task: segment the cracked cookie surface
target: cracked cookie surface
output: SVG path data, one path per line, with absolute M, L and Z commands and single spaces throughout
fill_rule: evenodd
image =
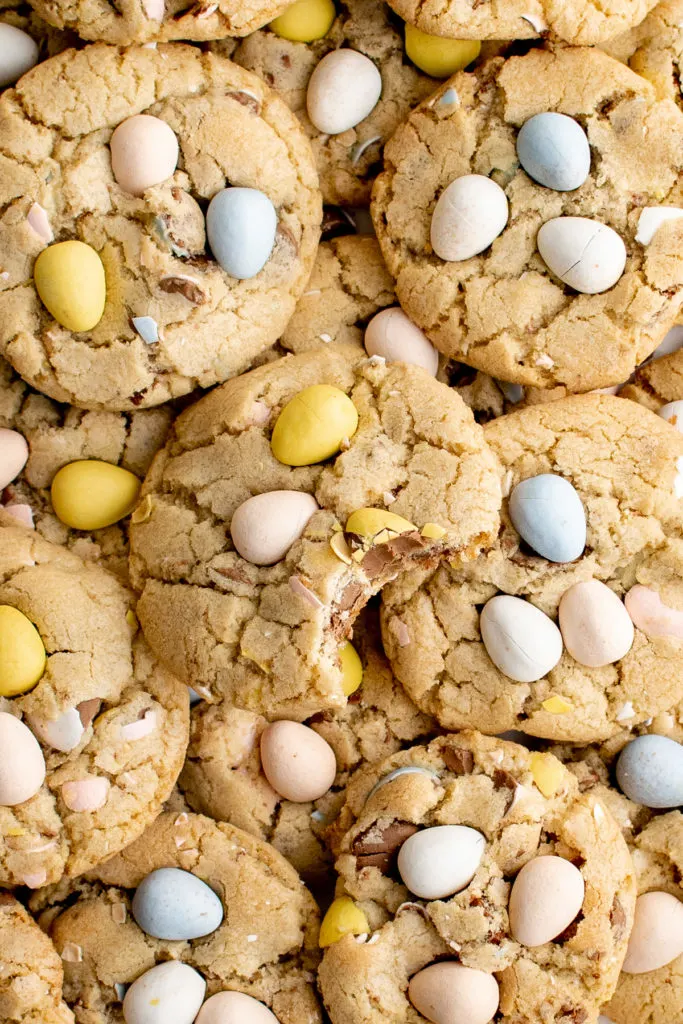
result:
M 372 209 L 378 237 L 402 307 L 444 354 L 506 381 L 545 388 L 563 385 L 575 392 L 621 383 L 654 350 L 678 316 L 683 300 L 683 220 L 670 221 L 659 229 L 647 247 L 634 240 L 643 206 L 680 205 L 683 115 L 671 101 L 658 100 L 650 83 L 598 49 L 560 48 L 555 51 L 534 50 L 521 57 L 492 60 L 472 73 L 460 72 L 433 97 L 415 110 L 385 148 L 385 169 L 374 186 Z M 597 295 L 578 294 L 553 276 L 537 251 L 536 237 L 544 222 L 567 215 L 588 217 L 607 224 L 621 236 L 628 254 L 625 271 L 613 289 Z M 508 225 L 483 254 L 461 262 L 445 262 L 434 255 L 429 242 L 431 217 L 438 197 L 452 180 L 468 173 L 489 176 L 504 189 L 509 205 Z M 552 110 L 575 118 L 586 131 L 591 148 L 591 170 L 585 183 L 576 191 L 560 193 L 536 184 L 522 170 L 516 154 L 516 132 L 531 116 Z
M 70 50 L 36 67 L 0 98 L 0 180 L 2 265 L 0 350 L 24 379 L 57 400 L 88 408 L 128 410 L 155 405 L 242 372 L 280 336 L 310 275 L 318 240 L 321 211 L 316 172 L 308 143 L 288 107 L 255 76 L 224 59 L 181 44 L 124 50 L 95 43 L 81 51 Z M 39 300 L 33 281 L 33 263 L 46 244 L 27 218 L 34 203 L 43 208 L 56 241 L 79 239 L 97 250 L 106 270 L 107 300 L 102 319 L 91 332 L 72 332 L 56 323 Z M 265 267 L 254 279 L 236 280 L 207 255 L 203 206 L 227 184 L 261 189 L 272 202 L 279 217 L 275 245 Z M 109 151 L 110 136 L 120 121 L 142 112 L 161 118 L 175 131 L 180 147 L 179 166 L 172 178 L 135 199 L 114 182 Z M 134 330 L 130 317 L 149 316 L 157 323 L 159 341 L 147 344 Z M 97 103 L 84 104 L 83 96 L 97 97 Z
M 657 412 L 663 405 L 683 399 L 683 349 L 669 355 L 652 361 L 639 368 L 633 378 L 620 392 L 621 396 L 634 400 Z
M 51 942 L 21 904 L 7 893 L 0 893 L 0 962 L 2 966 L 2 977 L 0 981 L 0 1016 L 5 1024 L 73 1024 L 74 1016 L 62 999 L 63 968 L 61 960 Z
M 449 730 L 472 726 L 493 734 L 516 728 L 537 736 L 577 743 L 605 739 L 676 705 L 682 697 L 681 641 L 671 636 L 649 636 L 637 628 L 632 648 L 618 663 L 590 669 L 577 663 L 565 648 L 556 667 L 535 683 L 514 682 L 500 672 L 489 658 L 480 636 L 479 615 L 483 604 L 500 592 L 524 598 L 554 619 L 564 591 L 580 581 L 599 579 L 622 598 L 636 583 L 654 590 L 666 605 L 683 611 L 683 490 L 680 473 L 683 463 L 683 437 L 660 417 L 632 402 L 611 396 L 584 395 L 531 407 L 493 421 L 485 427 L 485 438 L 501 462 L 505 498 L 520 481 L 546 472 L 561 475 L 575 487 L 586 511 L 587 539 L 583 555 L 572 563 L 552 563 L 530 552 L 510 522 L 507 499 L 503 501 L 501 533 L 494 548 L 467 566 L 408 573 L 382 591 L 384 647 L 397 676 L 417 704 Z M 558 695 L 566 706 L 558 713 L 543 703 Z

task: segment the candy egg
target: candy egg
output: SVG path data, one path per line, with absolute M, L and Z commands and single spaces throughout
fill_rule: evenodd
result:
M 526 946 L 533 947 L 543 945 L 560 935 L 573 921 L 581 909 L 585 893 L 585 884 L 580 871 L 569 861 L 557 856 L 539 856 L 525 864 L 516 877 L 510 894 L 509 907 L 510 930 L 514 939 Z
M 179 148 L 176 134 L 166 122 L 154 116 L 139 114 L 126 119 L 114 130 L 110 142 L 112 170 L 116 181 L 123 190 L 135 196 L 142 196 L 146 190 L 171 178 L 175 172 L 179 154 Z
M 478 57 L 481 49 L 481 42 L 474 40 L 459 40 L 430 35 L 406 22 L 405 29 L 405 50 L 408 57 L 417 67 L 431 77 L 443 79 L 447 78 L 466 67 Z
M 44 644 L 36 627 L 22 612 L 10 605 L 0 605 L 0 696 L 13 697 L 27 692 L 34 688 L 44 673 L 46 665 L 46 654 Z
M 683 433 L 683 400 L 677 400 L 664 405 L 658 410 L 658 415 L 664 419 L 679 431 Z
M 21 720 L 6 712 L 0 712 L 0 806 L 17 806 L 32 798 L 40 789 L 44 781 L 46 769 L 43 754 L 37 741 L 31 732 Z
M 137 477 L 126 469 L 96 460 L 83 460 L 68 464 L 58 471 L 53 479 L 51 487 L 51 500 L 56 515 L 66 525 L 78 530 L 96 530 L 114 524 L 131 513 L 137 502 L 141 485 Z
M 199 878 L 189 872 L 176 868 L 162 868 L 153 871 L 144 878 L 137 888 L 132 903 L 132 914 L 139 927 L 147 934 L 155 938 L 173 941 L 187 941 L 211 934 L 218 928 L 223 919 L 223 905 L 215 892 Z
M 356 650 L 350 642 L 346 641 L 339 646 L 339 654 L 343 676 L 342 685 L 343 692 L 347 697 L 354 693 L 360 686 L 362 682 L 363 672 L 363 668 L 361 660 Z
M 29 453 L 28 445 L 23 435 L 14 430 L 0 427 L 0 490 L 4 489 L 20 474 L 27 462 Z
M 127 990 L 123 1003 L 123 1014 L 126 1024 L 192 1024 L 203 1002 L 206 989 L 206 984 L 202 976 L 190 966 L 177 961 L 168 961 L 155 966 L 136 979 Z
M 586 134 L 577 121 L 566 115 L 547 111 L 529 118 L 519 131 L 517 141 L 517 154 L 523 168 L 530 177 L 542 185 L 557 191 L 571 191 L 579 188 L 585 181 L 590 171 L 591 156 L 589 143 Z
M 491 179 L 483 175 L 471 174 L 458 177 L 446 187 L 437 201 L 432 217 L 430 234 L 432 247 L 436 255 L 447 261 L 464 261 L 486 250 L 506 226 L 508 219 L 508 202 L 504 191 Z
M 307 111 L 311 122 L 319 132 L 332 135 L 340 134 L 354 127 L 367 118 L 378 102 L 382 91 L 382 80 L 379 70 L 369 58 L 355 50 L 345 48 L 331 51 L 319 62 L 310 78 L 307 93 Z
M 31 68 L 37 64 L 39 56 L 39 47 L 32 37 L 22 30 L 12 25 L 5 23 L 0 23 L 0 88 L 4 88 L 14 83 Z
M 240 992 L 232 991 L 223 991 L 211 996 L 203 1005 L 196 1019 L 195 1024 L 280 1024 L 274 1014 L 261 1002 L 250 996 Z
M 573 658 L 580 664 L 590 667 L 599 667 L 614 663 L 624 657 L 631 648 L 634 638 L 634 629 L 632 621 L 623 603 L 611 589 L 599 580 L 588 580 L 574 585 L 563 594 L 559 606 L 559 624 L 565 646 Z
M 271 565 L 283 559 L 292 545 L 301 537 L 311 516 L 319 509 L 314 496 L 304 492 L 282 490 L 259 494 L 242 503 L 233 515 L 230 528 L 232 539 L 236 549 L 243 558 L 256 565 Z
M 215 195 L 209 205 L 206 216 L 207 235 L 214 257 L 225 272 L 238 280 L 252 279 L 262 270 L 269 258 L 275 243 L 278 220 L 277 212 L 268 196 L 258 189 L 237 187 L 231 187 L 222 190 Z
M 592 219 L 581 217 L 557 217 L 546 222 L 538 232 L 537 244 L 540 255 L 553 274 L 576 291 L 585 294 L 597 294 L 607 291 L 615 285 L 623 273 L 626 260 L 626 249 L 620 236 L 610 227 Z
M 103 314 L 106 298 L 106 283 L 104 267 L 98 254 L 91 246 L 79 241 L 72 240 L 53 244 L 41 251 L 34 264 L 34 281 L 39 297 L 49 312 L 60 325 L 71 331 L 78 332 L 91 330 L 98 324 Z
M 402 880 L 409 890 L 419 898 L 431 900 L 441 899 L 460 891 L 468 885 L 476 873 L 484 853 L 486 842 L 484 836 L 476 830 L 467 826 L 453 825 L 443 825 L 424 829 L 411 836 L 401 845 L 398 856 L 398 869 Z
M 328 385 L 313 385 L 296 394 L 281 411 L 272 433 L 271 446 L 274 457 L 283 464 L 293 466 L 304 466 L 324 461 L 337 453 L 345 439 L 349 439 L 355 434 L 358 424 L 358 413 L 352 401 L 343 391 Z
M 491 660 L 503 674 L 518 682 L 531 682 L 541 679 L 559 662 L 562 654 L 562 637 L 555 623 L 539 609 L 523 599 L 506 595 L 499 595 L 486 602 L 480 617 L 480 629 L 483 643 Z
M 282 797 L 297 803 L 312 801 L 322 796 L 330 789 L 336 774 L 336 759 L 333 751 L 327 742 L 312 729 L 299 723 L 288 721 L 278 721 L 268 726 L 262 733 L 260 743 L 261 760 L 263 771 L 272 788 Z
M 683 639 L 683 611 L 665 604 L 656 590 L 636 583 L 626 594 L 624 602 L 629 615 L 635 626 L 650 637 L 658 637 L 670 636 L 679 639 Z
M 416 530 L 415 525 L 393 512 L 379 508 L 369 507 L 355 510 L 348 518 L 345 527 L 345 532 L 357 536 L 369 543 L 378 542 L 382 534 L 387 533 L 387 541 L 391 534 L 398 535 Z
M 542 474 L 522 481 L 512 490 L 509 502 L 509 512 L 512 523 L 520 535 L 535 552 L 550 561 L 560 563 L 573 561 L 582 554 L 586 540 L 586 517 L 584 508 L 578 493 L 569 481 L 555 474 Z
M 499 986 L 493 975 L 476 969 L 467 968 L 458 963 L 445 961 L 428 966 L 413 976 L 409 983 L 408 994 L 411 1003 L 420 1014 L 434 1024 L 488 1024 L 497 1011 L 499 1003 Z
M 435 377 L 438 369 L 439 354 L 421 329 L 413 323 L 398 306 L 378 312 L 368 323 L 364 338 L 365 349 L 370 356 L 376 355 L 383 357 L 388 362 L 402 362 L 420 366 Z
M 622 970 L 628 974 L 641 974 L 656 970 L 670 963 L 683 953 L 683 903 L 673 895 L 658 890 L 639 895 L 636 902 L 634 921 Z
M 319 936 L 319 946 L 324 948 L 338 941 L 347 934 L 358 935 L 370 933 L 370 926 L 364 911 L 348 897 L 339 897 L 332 902 L 322 921 Z
M 76 708 L 69 708 L 56 719 L 50 720 L 34 715 L 27 715 L 27 722 L 35 735 L 46 744 L 62 752 L 68 752 L 76 748 L 80 742 L 84 732 L 84 727 L 81 716 Z
M 309 43 L 324 37 L 331 28 L 336 16 L 335 6 L 332 0 L 296 0 L 284 13 L 270 23 L 269 27 L 274 33 L 282 38 L 295 42 Z
M 630 800 L 650 808 L 661 809 L 683 806 L 683 746 L 674 740 L 658 735 L 644 735 L 634 739 L 623 749 L 617 761 L 616 774 L 620 788 Z

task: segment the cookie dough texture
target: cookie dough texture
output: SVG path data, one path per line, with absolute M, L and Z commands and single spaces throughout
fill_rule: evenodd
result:
M 402 307 L 444 354 L 501 379 L 544 389 L 560 385 L 578 393 L 623 382 L 658 344 L 675 321 L 683 304 L 683 220 L 669 221 L 646 247 L 634 241 L 643 206 L 679 205 L 683 162 L 683 113 L 670 101 L 659 100 L 649 82 L 598 50 L 561 47 L 554 51 L 534 50 L 521 57 L 493 59 L 471 73 L 460 72 L 410 115 L 385 148 L 385 169 L 374 186 L 372 211 L 378 237 Z M 577 294 L 552 275 L 537 251 L 536 238 L 541 225 L 558 216 L 585 216 L 609 225 L 623 238 L 628 254 L 626 270 L 615 287 L 600 295 Z M 483 254 L 462 262 L 444 262 L 433 254 L 429 240 L 432 214 L 438 197 L 452 180 L 469 172 L 489 176 L 504 189 L 509 203 L 509 221 L 502 233 Z M 585 184 L 574 192 L 559 193 L 534 183 L 521 168 L 516 156 L 516 134 L 528 117 L 552 110 L 576 118 L 586 131 L 592 150 L 592 170 Z
M 337 645 L 350 631 L 357 613 L 386 581 L 411 564 L 434 564 L 445 553 L 458 560 L 474 557 L 497 534 L 500 486 L 494 457 L 484 444 L 483 433 L 460 398 L 417 367 L 359 358 L 356 348 L 330 347 L 277 361 L 218 388 L 178 417 L 167 446 L 154 460 L 131 525 L 131 579 L 141 595 L 137 610 L 149 643 L 168 668 L 212 702 L 224 701 L 267 716 L 305 719 L 318 711 L 345 707 Z M 283 466 L 271 453 L 270 434 L 281 409 L 296 393 L 313 384 L 330 384 L 349 394 L 359 414 L 359 425 L 347 448 L 327 463 L 298 468 Z M 268 568 L 246 562 L 234 551 L 229 534 L 231 516 L 240 504 L 255 493 L 291 488 L 314 494 L 320 508 L 282 561 Z M 387 507 L 416 525 L 417 530 L 369 551 L 360 562 L 344 563 L 330 548 L 330 538 L 354 510 L 369 506 Z M 447 531 L 440 540 L 430 540 L 418 533 L 427 522 L 440 524 Z
M 41 930 L 22 905 L 7 893 L 0 893 L 0 962 L 2 966 L 2 976 L 0 980 L 0 1018 L 7 1024 L 73 1024 L 74 1016 L 61 998 L 63 977 L 62 962 L 50 940 Z
M 181 44 L 124 50 L 97 44 L 80 51 L 70 50 L 38 66 L 0 98 L 0 177 L 2 276 L 0 299 L 0 350 L 25 380 L 57 400 L 88 408 L 130 410 L 155 405 L 244 371 L 282 332 L 309 277 L 317 246 L 321 213 L 317 178 L 309 145 L 289 109 L 260 79 L 218 56 Z M 76 238 L 94 247 L 105 265 L 107 300 L 103 318 L 91 332 L 73 333 L 56 324 L 38 298 L 32 278 L 34 260 L 46 245 L 26 218 L 34 202 L 44 209 L 56 239 Z M 202 207 L 226 184 L 262 189 L 274 203 L 278 216 L 276 243 L 265 268 L 253 279 L 242 281 L 229 277 L 207 253 Z M 108 143 L 114 128 L 125 119 L 143 112 L 166 120 L 178 138 L 181 154 L 175 176 L 137 198 L 125 193 L 113 180 Z M 131 317 L 151 316 L 158 324 L 159 342 L 148 345 L 133 329 Z M 83 96 L 97 97 L 97 102 L 83 103 Z
M 158 963 L 170 959 L 182 961 L 201 973 L 207 984 L 207 997 L 221 990 L 239 990 L 267 1004 L 281 1024 L 319 1024 L 321 1017 L 314 989 L 319 915 L 317 906 L 292 867 L 272 847 L 233 827 L 196 814 L 162 814 L 133 845 L 74 885 L 81 898 L 74 902 L 72 889 L 46 895 L 51 904 L 42 917 L 65 964 L 65 999 L 74 1010 L 76 1024 L 123 1024 L 121 986 L 129 984 Z M 219 929 L 197 941 L 170 942 L 149 937 L 136 924 L 130 912 L 134 890 L 148 873 L 165 866 L 188 870 L 214 889 L 223 903 L 225 915 Z M 67 900 L 60 914 L 60 899 Z
M 679 0 L 665 0 L 657 5 L 643 22 L 629 34 L 635 51 L 629 55 L 629 63 L 633 70 L 642 75 L 651 82 L 660 98 L 673 100 L 678 106 L 683 108 L 683 98 L 680 85 L 681 63 L 683 59 L 683 2 Z
M 39 59 L 43 60 L 56 55 L 68 48 L 78 45 L 79 40 L 73 33 L 59 30 L 42 19 L 36 13 L 27 3 L 17 2 L 13 0 L 0 0 L 0 23 L 6 23 L 22 30 L 30 35 L 39 46 Z
M 584 45 L 602 42 L 640 23 L 657 0 L 609 0 L 598 4 L 590 0 L 510 0 L 482 3 L 472 0 L 390 0 L 390 5 L 401 17 L 429 33 L 456 38 L 507 40 L 516 39 L 532 39 L 550 35 L 566 42 Z
M 665 404 L 683 399 L 683 349 L 646 364 L 637 370 L 633 380 L 620 390 L 620 395 L 634 400 L 657 412 Z
M 420 1021 L 407 999 L 408 978 L 436 959 L 456 959 L 465 966 L 496 974 L 501 996 L 498 1020 L 518 1024 L 552 1021 L 565 1024 L 596 1019 L 598 1006 L 612 994 L 625 953 L 634 906 L 635 882 L 628 850 L 615 822 L 595 796 L 580 793 L 575 778 L 551 757 L 559 774 L 553 795 L 545 798 L 535 785 L 532 756 L 526 748 L 468 731 L 397 754 L 363 770 L 349 786 L 337 833 L 338 894 L 342 890 L 360 904 L 368 917 L 372 933 L 364 942 L 349 935 L 326 950 L 319 974 L 322 995 L 333 1024 L 374 1024 L 389 1019 L 399 1022 Z M 515 942 L 510 935 L 507 909 L 512 879 L 526 862 L 539 855 L 562 856 L 579 866 L 587 889 L 581 914 L 557 940 L 531 949 Z M 418 828 L 460 823 L 477 829 L 486 837 L 486 850 L 472 882 L 458 894 L 439 901 L 417 901 L 398 880 L 394 857 L 403 840 Z M 410 766 L 427 771 L 400 775 L 373 792 L 374 785 L 395 769 Z
M 309 44 L 292 42 L 266 30 L 251 35 L 240 44 L 233 57 L 237 63 L 257 73 L 281 95 L 300 121 L 311 142 L 316 159 L 324 201 L 354 206 L 368 205 L 373 180 L 381 166 L 382 148 L 413 107 L 433 92 L 439 83 L 415 67 L 405 55 L 403 36 L 386 5 L 378 0 L 345 0 L 337 5 L 338 16 L 326 37 Z M 311 73 L 326 54 L 341 47 L 349 47 L 365 55 L 375 63 L 382 76 L 382 94 L 373 111 L 354 128 L 333 136 L 321 133 L 311 123 L 306 111 L 306 93 Z
M 682 698 L 681 640 L 648 636 L 636 628 L 633 647 L 621 661 L 595 670 L 577 664 L 565 649 L 559 664 L 545 678 L 530 684 L 512 682 L 491 663 L 480 637 L 479 616 L 482 606 L 499 592 L 525 598 L 556 620 L 561 595 L 576 582 L 597 578 L 609 586 L 621 597 L 637 583 L 653 588 L 668 606 L 683 609 L 682 477 L 683 437 L 659 417 L 633 402 L 607 395 L 585 395 L 531 407 L 493 421 L 485 427 L 485 438 L 502 464 L 504 498 L 501 530 L 496 546 L 469 565 L 453 568 L 443 563 L 434 573 L 412 571 L 383 591 L 383 643 L 396 675 L 417 704 L 449 730 L 473 726 L 491 734 L 516 729 L 553 740 L 580 743 L 604 740 L 675 706 Z M 506 498 L 519 481 L 543 473 L 559 474 L 574 485 L 587 513 L 587 544 L 582 556 L 570 564 L 551 563 L 529 552 L 510 522 Z M 544 708 L 543 702 L 557 694 L 570 706 L 560 714 Z
M 188 740 L 188 701 L 186 688 L 157 665 L 142 639 L 133 640 L 135 622 L 129 594 L 111 574 L 40 538 L 34 531 L 5 525 L 0 528 L 0 603 L 16 607 L 36 625 L 47 651 L 47 664 L 43 677 L 31 692 L 11 700 L 0 698 L 0 710 L 25 718 L 34 715 L 53 721 L 66 710 L 80 705 L 89 722 L 76 749 L 64 754 L 43 743 L 47 772 L 44 786 L 33 798 L 15 807 L 0 807 L 0 885 L 27 885 L 32 888 L 80 874 L 132 842 L 156 816 L 180 772 Z M 63 784 L 104 778 L 108 783 L 106 801 L 98 811 L 73 811 L 64 800 Z M 142 736 L 129 738 L 128 726 L 143 720 L 150 726 Z

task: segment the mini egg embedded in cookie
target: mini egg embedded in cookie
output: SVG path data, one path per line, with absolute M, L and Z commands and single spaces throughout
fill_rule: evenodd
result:
M 135 980 L 128 989 L 123 1001 L 123 1014 L 126 1024 L 192 1024 L 203 1003 L 206 990 L 206 982 L 198 972 L 186 964 L 176 961 L 168 961 L 151 968 Z
M 6 712 L 0 712 L 0 807 L 12 807 L 23 804 L 38 793 L 45 779 L 46 769 L 44 757 L 40 746 L 30 730 L 20 719 Z
M 63 466 L 54 477 L 51 487 L 51 497 L 55 514 L 66 525 L 78 530 L 96 530 L 112 525 L 129 515 L 137 503 L 141 485 L 139 479 L 127 469 L 97 460 L 80 460 Z
M 586 541 L 586 513 L 577 491 L 569 481 L 559 475 L 547 473 L 531 477 L 518 483 L 512 490 L 509 501 L 509 514 L 515 528 L 521 536 L 537 554 L 555 563 L 571 562 L 582 555 Z
M 507 198 L 502 188 L 492 179 L 480 174 L 468 174 L 457 178 L 446 187 L 439 197 L 432 215 L 430 231 L 431 245 L 436 255 L 447 262 L 458 262 L 467 260 L 486 250 L 504 229 L 508 221 L 509 211 Z
M 164 121 L 157 117 L 145 114 L 137 114 L 123 121 L 113 132 L 110 143 L 112 170 L 115 180 L 123 190 L 139 198 L 150 188 L 171 178 L 175 172 L 179 154 L 179 144 L 173 129 Z
M 614 287 L 624 272 L 626 261 L 626 248 L 620 236 L 609 226 L 588 217 L 554 217 L 545 222 L 538 232 L 537 243 L 539 253 L 550 270 L 561 280 L 579 293 L 591 295 L 603 293 Z
M 238 507 L 232 517 L 230 531 L 235 548 L 244 559 L 256 565 L 272 565 L 283 559 L 291 547 L 302 535 L 311 517 L 319 508 L 314 496 L 302 491 L 281 490 L 265 492 L 249 498 Z
M 388 362 L 404 362 L 420 366 L 433 376 L 436 376 L 439 363 L 439 354 L 422 330 L 413 323 L 399 307 L 393 307 L 379 312 L 370 320 L 365 330 L 364 345 L 369 356 L 380 356 Z
M 569 926 L 581 909 L 585 894 L 585 884 L 580 871 L 569 861 L 557 856 L 538 856 L 524 865 L 516 877 L 510 893 L 509 910 L 511 935 L 519 942 L 530 947 L 537 947 L 553 940 Z
M 277 1017 L 261 1002 L 248 994 L 236 991 L 222 991 L 214 994 L 204 1003 L 194 1024 L 279 1024 Z
M 104 267 L 98 253 L 89 245 L 77 240 L 54 243 L 41 251 L 35 262 L 34 269 L 34 283 L 40 299 L 49 312 L 60 325 L 70 331 L 81 332 L 92 330 L 102 318 L 106 299 L 106 284 Z
M 226 273 L 239 280 L 251 279 L 261 271 L 270 257 L 275 241 L 278 220 L 276 210 L 267 195 L 258 189 L 230 187 L 218 192 L 211 200 L 206 215 L 206 227 L 208 240 L 215 259 Z
M 547 112 L 532 116 L 522 125 L 517 138 L 517 154 L 523 168 L 532 179 L 545 187 L 558 191 L 574 191 L 584 184 L 590 171 L 591 154 L 587 136 L 580 124 L 573 118 L 557 112 Z
M 497 595 L 487 602 L 480 615 L 480 629 L 483 643 L 490 659 L 503 674 L 518 682 L 528 683 L 541 679 L 558 663 L 562 655 L 562 637 L 560 631 L 553 621 L 531 602 L 509 595 Z
M 651 891 L 637 896 L 634 923 L 622 969 L 625 974 L 642 974 L 657 970 L 669 964 L 683 953 L 683 903 L 672 894 L 660 891 Z
M 0 89 L 14 84 L 24 74 L 38 63 L 39 57 L 39 46 L 32 37 L 21 29 L 13 25 L 2 22 L 0 26 Z
M 338 49 L 328 54 L 319 62 L 309 81 L 307 95 L 307 109 L 310 120 L 317 130 L 326 134 L 338 135 L 356 126 L 370 114 L 379 100 L 382 90 L 382 80 L 380 72 L 370 58 L 353 49 Z
M 296 0 L 284 12 L 270 23 L 268 27 L 277 35 L 292 42 L 310 43 L 324 37 L 329 31 L 336 17 L 336 11 L 333 0 Z
M 564 645 L 572 656 L 579 664 L 593 668 L 602 667 L 618 661 L 626 655 L 633 645 L 634 635 L 633 623 L 624 604 L 613 590 L 601 581 L 593 579 L 574 584 L 563 594 L 559 604 L 559 623 Z
M 210 935 L 220 926 L 224 915 L 221 900 L 209 886 L 194 874 L 174 867 L 153 870 L 138 884 L 132 904 L 132 914 L 139 927 L 149 936 L 170 941 L 188 941 Z
M 46 665 L 46 653 L 43 641 L 35 625 L 18 609 L 10 605 L 2 604 L 0 608 L 0 697 L 14 697 L 28 692 L 34 688 L 43 675 Z
M 313 730 L 302 724 L 290 721 L 278 721 L 268 726 L 262 733 L 260 744 L 262 769 L 269 783 L 279 795 L 296 803 L 302 803 L 320 798 L 331 788 L 337 770 L 335 754 L 329 744 Z
M 411 977 L 408 989 L 408 996 L 415 1009 L 432 1024 L 489 1024 L 498 1009 L 500 996 L 498 983 L 492 974 L 451 961 L 432 964 Z
M 478 868 L 486 847 L 486 840 L 480 832 L 467 826 L 457 825 L 443 825 L 424 829 L 407 838 L 398 852 L 398 869 L 402 880 L 412 893 L 422 899 L 439 900 L 462 890 L 470 883 Z
M 271 437 L 271 446 L 273 454 L 278 461 L 288 466 L 305 466 L 324 461 L 337 453 L 344 442 L 355 434 L 358 424 L 358 413 L 351 399 L 341 390 L 333 386 L 324 384 L 311 386 L 299 392 L 285 405 L 276 422 Z

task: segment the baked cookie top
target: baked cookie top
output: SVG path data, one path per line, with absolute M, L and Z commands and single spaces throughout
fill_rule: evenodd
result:
M 0 953 L 3 967 L 0 985 L 0 1015 L 6 1024 L 73 1024 L 74 1016 L 62 1000 L 63 969 L 61 960 L 50 940 L 42 931 L 22 905 L 8 893 L 0 893 Z
M 34 888 L 82 873 L 133 841 L 157 814 L 171 790 L 182 765 L 188 740 L 188 699 L 185 687 L 157 665 L 141 638 L 133 641 L 137 626 L 130 595 L 111 574 L 40 538 L 34 531 L 14 526 L 1 526 L 0 549 L 3 646 L 0 706 L 4 766 L 0 787 L 0 881 L 7 886 L 25 885 Z
M 635 882 L 628 850 L 617 825 L 595 795 L 579 793 L 577 782 L 553 755 L 529 752 L 525 747 L 465 731 L 395 755 L 360 772 L 350 785 L 335 831 L 339 893 L 348 896 L 365 919 L 361 934 L 338 936 L 326 950 L 319 974 L 321 991 L 332 1022 L 366 1022 L 423 1020 L 417 978 L 432 963 L 448 961 L 473 973 L 464 976 L 480 991 L 494 990 L 490 1016 L 503 1021 L 594 1020 L 599 1006 L 613 992 L 626 948 L 635 898 Z M 525 906 L 514 892 L 519 887 L 547 923 L 532 934 L 519 917 Z M 543 893 L 539 871 L 560 871 L 565 882 Z M 324 920 L 320 940 L 328 938 Z M 576 884 L 576 896 L 567 897 Z
M 560 384 L 576 392 L 622 383 L 658 344 L 676 319 L 683 300 L 682 219 L 660 222 L 659 206 L 680 206 L 683 115 L 671 101 L 660 100 L 648 81 L 598 50 L 560 47 L 555 51 L 533 50 L 521 57 L 495 58 L 472 72 L 460 72 L 410 115 L 385 148 L 385 169 L 374 186 L 372 210 L 379 240 L 402 307 L 443 353 L 505 380 L 547 389 Z M 552 131 L 562 132 L 559 150 L 572 161 L 583 151 L 586 162 L 577 178 L 566 184 L 567 163 L 555 167 L 547 120 L 526 137 L 526 167 L 537 158 L 568 191 L 539 184 L 524 171 L 517 152 L 521 132 L 536 115 L 563 116 Z M 468 242 L 468 250 L 437 257 L 433 245 L 450 247 L 454 237 Z M 457 223 L 460 190 L 468 190 L 470 213 Z
M 671 354 L 647 363 L 636 371 L 633 380 L 621 389 L 620 395 L 634 400 L 659 413 L 661 409 L 664 417 L 671 423 L 671 412 L 675 416 L 674 423 L 680 431 L 683 426 L 683 420 L 680 415 L 676 416 L 678 409 L 670 410 L 663 410 L 663 406 L 667 406 L 671 403 L 677 403 L 683 401 L 683 350 L 679 350 Z
M 223 700 L 270 717 L 307 718 L 318 711 L 345 706 L 337 646 L 350 632 L 357 613 L 387 580 L 412 564 L 433 564 L 445 554 L 456 560 L 471 558 L 497 534 L 500 487 L 495 460 L 483 441 L 483 432 L 459 397 L 418 367 L 359 358 L 355 348 L 327 345 L 324 349 L 282 359 L 229 382 L 192 406 L 177 419 L 167 446 L 156 458 L 144 484 L 131 527 L 131 579 L 141 595 L 137 610 L 149 643 L 172 671 L 191 685 L 198 683 L 210 701 Z M 266 533 L 282 529 L 282 544 L 265 554 L 249 547 L 262 515 L 268 515 Z M 231 522 L 239 508 L 240 555 L 234 544 L 238 522 Z M 246 503 L 261 495 L 255 520 Z
M 476 727 L 493 734 L 516 728 L 540 737 L 578 743 L 605 739 L 672 707 L 681 700 L 683 681 L 680 667 L 683 630 L 677 622 L 683 607 L 682 483 L 683 438 L 662 419 L 633 402 L 607 395 L 584 395 L 530 407 L 492 421 L 485 429 L 485 438 L 501 462 L 504 496 L 501 533 L 494 548 L 469 565 L 453 568 L 443 564 L 433 572 L 410 572 L 383 591 L 383 635 L 385 649 L 396 675 L 419 706 L 449 729 Z M 576 504 L 578 520 L 585 516 L 585 536 L 566 561 L 543 558 L 513 525 L 513 498 L 519 485 L 559 486 L 562 494 L 553 500 L 546 490 L 529 499 L 546 527 L 561 523 L 563 538 L 576 523 L 564 518 L 568 502 Z M 589 636 L 621 637 L 614 649 L 588 652 L 574 636 L 581 605 L 593 600 Z M 528 673 L 509 662 L 510 653 L 498 647 L 510 630 L 510 647 L 528 651 L 533 662 Z M 482 620 L 494 621 L 486 645 L 483 640 Z M 607 605 L 612 609 L 609 628 L 604 625 Z M 516 615 L 530 616 L 526 627 Z
M 224 59 L 181 44 L 124 50 L 97 44 L 80 51 L 70 50 L 36 67 L 0 98 L 0 142 L 6 154 L 1 178 L 3 258 L 0 349 L 24 379 L 56 399 L 83 407 L 128 410 L 155 405 L 242 372 L 280 336 L 310 275 L 318 240 L 321 212 L 317 178 L 309 145 L 290 110 L 261 80 Z M 257 246 L 272 233 L 271 248 L 262 250 L 263 266 L 253 277 L 254 266 L 242 269 L 210 256 L 203 204 L 218 196 L 258 205 L 262 234 L 254 229 L 249 239 Z M 110 149 L 114 131 L 125 126 L 125 132 L 141 131 L 116 149 L 128 175 L 140 174 L 158 154 L 144 133 L 155 130 L 168 146 L 179 145 L 179 168 L 138 196 L 124 189 L 135 187 L 120 170 L 115 180 Z M 62 307 L 92 296 L 103 287 L 99 321 L 66 318 Z M 223 207 L 208 220 L 214 248 L 225 243 Z M 97 104 L 83 104 L 85 95 L 98 96 Z M 59 318 L 59 323 L 40 299 L 39 291 Z M 148 120 L 130 122 L 140 114 Z

